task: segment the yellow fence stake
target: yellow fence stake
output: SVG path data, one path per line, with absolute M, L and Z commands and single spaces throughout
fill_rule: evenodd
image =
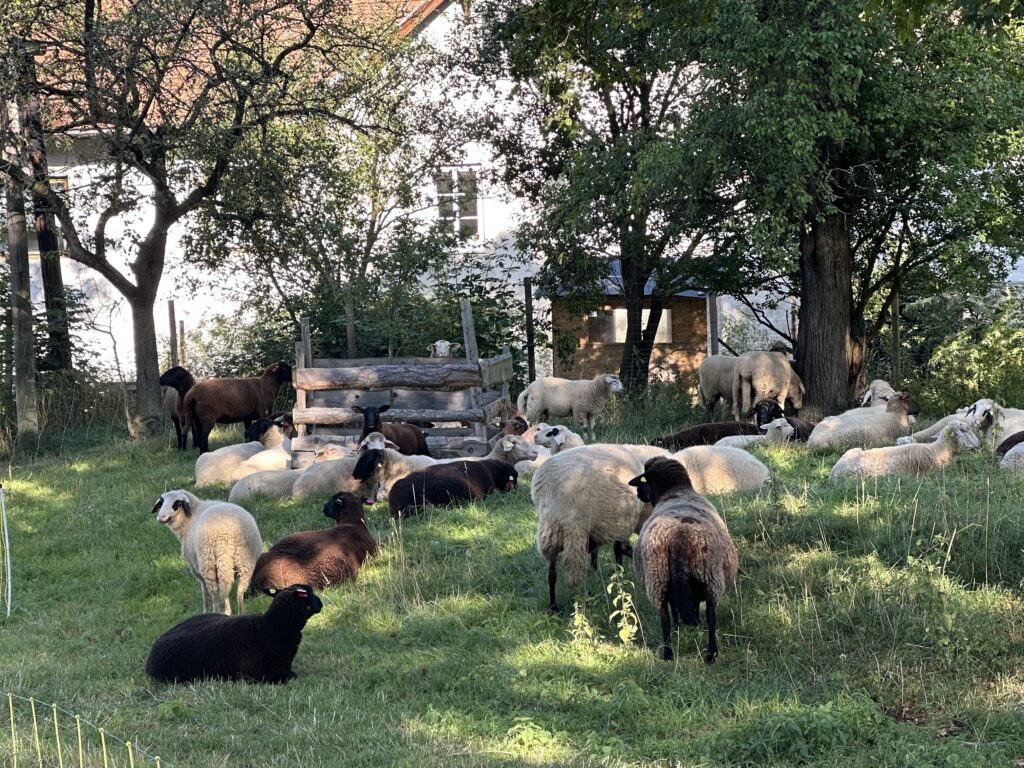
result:
M 104 768 L 109 768 L 108 763 L 108 754 L 107 750 L 105 737 L 105 733 L 104 729 L 100 728 L 99 732 L 101 740 L 101 745 L 103 760 Z
M 43 762 L 41 748 L 41 744 L 38 726 L 35 702 L 35 698 L 30 698 L 30 704 L 32 715 L 34 737 L 39 768 L 43 768 Z
M 156 756 L 155 759 L 155 768 L 161 768 L 160 756 Z
M 130 742 L 126 742 L 127 752 L 128 750 L 129 764 L 129 768 L 134 768 L 134 763 L 132 747 Z
M 63 762 L 62 751 L 58 721 L 57 708 L 55 704 L 52 704 L 52 711 L 53 721 L 58 759 L 59 768 L 63 768 Z
M 13 768 L 17 768 L 18 760 L 17 743 L 15 733 L 15 722 L 13 704 L 13 695 L 8 692 L 8 699 L 10 716 Z
M 77 735 L 79 762 L 79 768 L 84 768 L 84 754 L 81 725 L 81 716 L 75 715 Z

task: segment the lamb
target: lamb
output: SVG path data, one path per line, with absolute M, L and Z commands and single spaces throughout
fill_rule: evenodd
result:
M 537 444 L 548 449 L 551 455 L 567 450 L 585 445 L 582 437 L 563 426 L 557 425 L 548 428 L 541 432 L 538 432 L 536 440 Z
M 361 441 L 373 432 L 378 432 L 397 445 L 399 452 L 408 455 L 417 455 L 430 456 L 425 435 L 418 427 L 412 424 L 396 422 L 382 423 L 380 415 L 390 410 L 390 405 L 384 405 L 378 406 L 369 406 L 365 407 L 353 406 L 352 410 L 364 416 L 364 424 L 360 437 Z
M 574 589 L 581 582 L 589 554 L 603 544 L 614 543 L 617 562 L 628 550 L 628 540 L 637 527 L 643 506 L 627 484 L 630 479 L 642 471 L 645 459 L 668 453 L 663 449 L 647 446 L 592 444 L 554 455 L 536 470 L 531 485 L 531 497 L 537 509 L 538 518 L 536 538 L 538 552 L 548 563 L 549 611 L 558 611 L 556 599 L 557 560 L 560 553 L 567 585 Z
M 623 385 L 617 375 L 606 373 L 597 375 L 591 380 L 572 380 L 554 377 L 544 377 L 536 380 L 527 386 L 519 396 L 517 402 L 519 410 L 525 414 L 528 421 L 533 422 L 549 417 L 570 415 L 583 426 L 583 436 L 595 441 L 594 426 L 598 415 L 612 395 L 623 392 Z
M 706 495 L 713 495 L 758 489 L 767 482 L 770 476 L 768 468 L 749 452 L 737 447 L 717 446 L 690 446 L 671 455 L 685 467 L 697 492 Z
M 452 357 L 453 353 L 460 349 L 462 345 L 456 342 L 455 343 L 440 339 L 435 342 L 428 345 L 427 349 L 430 357 L 447 358 Z
M 250 586 L 250 594 L 270 588 L 283 588 L 291 584 L 309 583 L 319 590 L 346 580 L 355 580 L 363 562 L 378 551 L 378 545 L 366 523 L 362 498 L 352 493 L 336 493 L 323 506 L 324 515 L 335 520 L 337 525 L 327 530 L 302 531 L 285 536 L 259 557 L 255 567 Z
M 274 598 L 266 612 L 258 615 L 231 617 L 207 614 L 194 616 L 177 625 L 156 640 L 149 655 L 146 666 L 146 674 L 158 681 L 184 683 L 207 679 L 245 680 L 254 682 L 283 683 L 295 677 L 291 667 L 301 641 L 301 633 L 309 618 L 321 611 L 322 603 L 308 584 L 294 584 L 284 589 L 265 591 Z
M 734 419 L 738 421 L 749 414 L 753 403 L 763 399 L 774 399 L 782 408 L 787 398 L 798 411 L 803 406 L 804 385 L 794 370 L 785 354 L 780 352 L 747 352 L 738 356 L 733 381 L 733 407 Z
M 775 400 L 761 400 L 753 406 L 752 412 L 754 416 L 756 424 L 763 429 L 765 425 L 779 418 L 784 418 L 794 429 L 793 441 L 806 442 L 816 424 L 797 417 L 786 417 L 781 406 Z
M 176 432 L 178 450 L 185 450 L 187 446 L 187 431 L 183 429 L 182 405 L 187 392 L 195 385 L 196 380 L 188 370 L 181 366 L 173 366 L 162 374 L 159 379 L 159 383 L 162 387 L 166 387 L 163 400 L 165 408 L 170 415 Z
M 263 544 L 256 522 L 244 508 L 228 502 L 202 500 L 184 490 L 166 491 L 159 496 L 152 510 L 158 522 L 167 526 L 181 542 L 181 551 L 190 571 L 200 583 L 203 602 L 203 612 L 207 612 L 207 598 L 212 612 L 223 602 L 225 614 L 231 615 L 230 594 L 233 581 L 237 578 L 238 586 L 236 596 L 238 613 L 242 613 L 243 597 L 257 559 L 262 552 Z
M 980 448 L 980 441 L 975 431 L 967 424 L 961 421 L 953 421 L 946 426 L 934 442 L 926 444 L 915 443 L 864 450 L 860 448 L 852 448 L 844 453 L 832 468 L 829 477 L 833 482 L 848 477 L 875 477 L 897 475 L 917 475 L 945 468 L 951 464 L 960 450 L 975 450 Z
M 666 458 L 655 458 L 646 461 L 643 473 L 629 481 L 641 502 L 653 504 L 653 510 L 641 529 L 634 553 L 634 569 L 641 585 L 660 616 L 663 639 L 661 647 L 661 659 L 672 660 L 673 654 L 670 639 L 673 623 L 699 626 L 699 604 L 705 602 L 709 639 L 705 662 L 712 663 L 718 655 L 716 610 L 718 603 L 735 582 L 738 571 L 738 553 L 727 528 L 714 506 L 694 489 L 686 469 L 676 461 Z
M 712 445 L 725 437 L 736 435 L 760 435 L 761 431 L 758 426 L 742 422 L 714 422 L 688 428 L 672 434 L 660 436 L 652 441 L 653 445 L 677 449 L 695 445 Z
M 898 394 L 887 381 L 876 379 L 869 384 L 862 397 L 860 403 L 861 407 L 869 407 L 884 408 L 890 399 Z
M 497 488 L 505 492 L 511 492 L 516 486 L 518 474 L 514 468 L 505 462 L 495 459 L 465 460 L 433 465 L 412 473 L 394 483 L 388 495 L 389 506 L 392 517 L 398 518 L 423 511 L 427 505 L 438 506 L 451 506 L 463 501 L 478 500 L 484 498 Z
M 244 422 L 247 427 L 255 420 L 270 413 L 273 403 L 282 384 L 290 381 L 292 374 L 291 367 L 282 361 L 268 367 L 260 377 L 240 378 L 215 378 L 199 382 L 188 391 L 183 402 L 183 429 L 187 432 L 190 428 L 193 433 L 193 440 L 202 454 L 209 451 L 208 437 L 215 424 Z
M 698 377 L 699 381 L 698 394 L 700 403 L 706 410 L 705 419 L 710 422 L 713 418 L 715 407 L 720 399 L 727 404 L 733 404 L 733 381 L 738 357 L 719 355 L 713 355 L 704 358 L 698 368 Z
M 888 401 L 886 409 L 872 408 L 855 408 L 824 419 L 815 427 L 808 440 L 808 446 L 819 449 L 834 450 L 855 447 L 879 447 L 892 445 L 897 438 L 909 432 L 911 415 L 919 413 L 917 403 L 906 393 L 900 393 Z
M 796 432 L 795 428 L 784 417 L 776 419 L 760 427 L 766 433 L 762 435 L 741 435 L 726 437 L 714 444 L 719 447 L 726 446 L 744 448 L 752 444 L 782 444 L 793 440 Z

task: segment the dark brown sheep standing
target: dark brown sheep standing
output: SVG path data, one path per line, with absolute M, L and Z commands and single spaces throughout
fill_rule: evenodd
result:
M 254 421 L 269 414 L 281 386 L 291 380 L 292 370 L 288 363 L 278 362 L 268 367 L 261 376 L 245 378 L 213 378 L 196 383 L 186 394 L 183 404 L 183 430 L 192 429 L 193 441 L 201 453 L 209 451 L 208 437 L 215 424 L 244 422 L 246 429 Z
M 181 366 L 173 366 L 162 374 L 159 379 L 159 384 L 167 389 L 164 394 L 164 406 L 171 416 L 172 422 L 175 428 L 178 450 L 185 450 L 187 446 L 187 430 L 183 428 L 183 405 L 186 394 L 197 382 L 189 371 Z
M 298 532 L 285 536 L 259 557 L 254 568 L 250 590 L 254 592 L 273 587 L 279 588 L 296 583 L 308 583 L 319 589 L 348 580 L 355 580 L 363 562 L 378 551 L 377 541 L 367 527 L 362 500 L 355 494 L 344 492 L 333 495 L 323 507 L 324 514 L 337 522 L 336 526 L 330 529 Z
M 360 441 L 372 432 L 380 432 L 397 446 L 400 453 L 407 455 L 423 455 L 430 456 L 425 435 L 418 427 L 412 424 L 397 422 L 381 423 L 381 414 L 389 410 L 391 405 L 361 407 L 353 405 L 353 410 L 364 416 L 364 424 L 360 437 Z
M 758 435 L 763 433 L 757 425 L 740 422 L 715 422 L 695 426 L 675 433 L 656 438 L 652 441 L 653 445 L 669 448 L 679 449 L 696 445 L 713 445 L 721 438 L 738 435 Z
M 663 638 L 661 653 L 663 659 L 670 660 L 673 656 L 670 640 L 673 623 L 699 626 L 699 604 L 705 601 L 709 638 L 706 661 L 712 663 L 718 652 L 716 633 L 716 606 L 725 593 L 735 582 L 738 570 L 738 554 L 727 528 L 713 505 L 694 490 L 686 469 L 675 459 L 659 457 L 646 461 L 643 473 L 628 482 L 636 488 L 639 499 L 654 506 L 650 515 L 642 527 L 634 551 L 634 569 L 651 602 L 660 615 Z

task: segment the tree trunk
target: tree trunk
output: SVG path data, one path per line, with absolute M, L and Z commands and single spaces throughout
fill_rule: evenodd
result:
M 140 251 L 134 267 L 138 277 L 138 289 L 129 300 L 132 310 L 133 336 L 135 351 L 136 385 L 136 404 L 129 430 L 133 438 L 140 439 L 160 435 L 163 431 L 163 407 L 159 381 L 160 372 L 154 312 L 156 296 L 163 268 L 167 237 L 167 226 L 161 227 L 159 223 L 155 225 L 146 239 L 140 246 Z M 162 216 L 158 210 L 158 220 Z
M 797 367 L 807 390 L 801 417 L 813 420 L 845 410 L 853 399 L 855 383 L 863 366 L 863 327 L 857 328 L 852 315 L 852 262 L 848 224 L 843 213 L 831 213 L 819 218 L 813 210 L 803 224 L 800 236 L 800 269 L 801 289 L 796 357 Z
M 13 368 L 18 441 L 21 442 L 38 432 L 39 423 L 35 377 L 31 303 L 24 190 L 8 177 L 6 183 L 8 246 L 11 269 L 11 317 L 12 321 L 14 364 Z
M 620 257 L 623 297 L 626 305 L 627 321 L 626 336 L 620 363 L 619 375 L 626 390 L 631 393 L 644 391 L 648 383 L 650 358 L 653 340 L 661 314 L 661 299 L 653 300 L 648 326 L 649 333 L 644 332 L 642 318 L 644 291 L 649 274 L 643 267 L 643 243 L 641 237 L 627 232 L 620 239 Z M 656 301 L 658 307 L 655 313 L 653 305 Z

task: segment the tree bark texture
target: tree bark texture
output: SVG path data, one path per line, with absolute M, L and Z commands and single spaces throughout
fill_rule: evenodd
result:
M 14 360 L 13 370 L 18 441 L 38 432 L 39 420 L 35 380 L 32 317 L 25 208 L 23 189 L 8 177 L 6 186 L 8 241 L 11 269 L 11 312 Z
M 845 216 L 837 211 L 819 217 L 812 212 L 805 221 L 800 234 L 800 261 L 801 299 L 799 311 L 799 333 L 796 350 L 797 368 L 807 389 L 801 416 L 813 421 L 846 409 L 853 399 L 855 383 L 863 366 L 863 327 L 859 333 L 853 318 L 852 297 L 852 260 L 848 224 Z
M 129 300 L 132 311 L 133 333 L 136 370 L 136 396 L 135 415 L 128 429 L 134 438 L 139 439 L 156 436 L 163 432 L 163 407 L 159 381 L 160 372 L 154 312 L 156 297 L 164 263 L 168 227 L 155 224 L 149 235 L 140 246 L 139 255 L 133 268 L 136 273 L 138 285 Z M 156 217 L 162 217 L 159 209 Z
M 652 296 L 648 323 L 644 329 L 642 314 L 645 296 L 645 289 L 649 274 L 644 266 L 642 236 L 634 233 L 626 233 L 620 239 L 620 260 L 623 296 L 626 305 L 627 323 L 626 336 L 620 363 L 619 375 L 626 390 L 630 392 L 641 392 L 646 389 L 649 378 L 649 366 L 653 343 L 662 314 L 663 299 Z

